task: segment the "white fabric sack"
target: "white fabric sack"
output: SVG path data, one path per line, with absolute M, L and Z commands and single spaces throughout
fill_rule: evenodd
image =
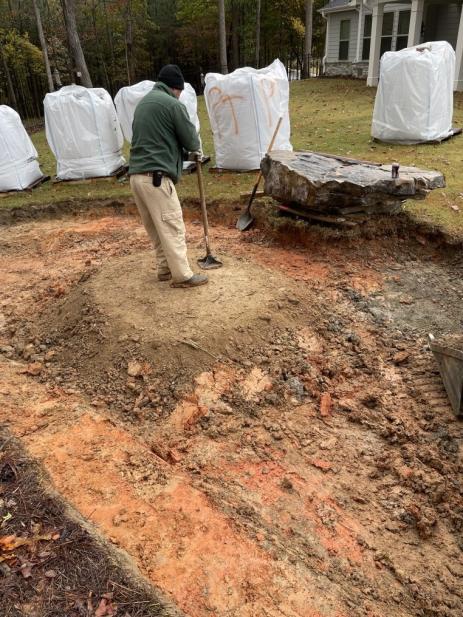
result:
M 124 137 L 130 144 L 132 140 L 132 126 L 135 109 L 139 102 L 147 93 L 151 91 L 155 84 L 155 82 L 149 80 L 145 80 L 131 86 L 121 88 L 116 95 L 114 101 Z M 197 112 L 197 98 L 195 90 L 189 83 L 185 83 L 185 87 L 181 94 L 179 99 L 185 106 L 191 121 L 195 126 L 198 134 L 200 130 L 200 124 Z
M 453 113 L 453 87 L 455 75 L 455 53 L 451 45 L 445 41 L 427 43 L 395 52 L 387 52 L 381 57 L 380 77 L 374 109 L 371 133 L 373 137 L 382 141 L 409 144 L 446 139 L 451 134 Z
M 125 164 L 121 151 L 123 143 L 123 136 L 112 99 L 108 92 L 101 88 L 87 88 L 75 85 L 62 87 L 59 91 L 47 94 L 44 99 L 45 125 L 47 141 L 57 160 L 57 179 L 66 180 L 108 176 Z
M 289 98 L 289 84 L 285 67 L 279 60 L 275 60 L 272 64 L 265 68 L 257 70 L 249 67 L 241 68 L 227 75 L 212 73 L 206 75 L 205 99 L 213 133 L 217 167 L 232 170 L 257 170 L 268 148 L 279 117 L 284 116 L 274 146 L 274 150 L 293 150 L 290 141 Z
M 0 105 L 0 192 L 26 189 L 43 177 L 37 160 L 38 156 L 37 152 L 21 121 L 19 114 L 13 109 L 5 105 Z

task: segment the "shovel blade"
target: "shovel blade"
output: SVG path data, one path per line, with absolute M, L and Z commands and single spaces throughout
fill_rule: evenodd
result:
M 252 225 L 254 223 L 254 219 L 251 215 L 250 211 L 247 208 L 240 216 L 238 219 L 236 224 L 236 228 L 241 231 L 245 231 L 249 229 Z
M 223 266 L 223 263 L 221 262 L 211 255 L 206 255 L 205 257 L 197 260 L 198 265 L 204 270 L 217 269 Z

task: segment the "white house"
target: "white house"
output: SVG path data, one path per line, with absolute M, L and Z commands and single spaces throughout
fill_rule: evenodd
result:
M 454 48 L 457 56 L 455 90 L 463 90 L 463 1 L 433 0 L 398 0 L 329 0 L 328 4 L 320 10 L 326 21 L 326 35 L 324 64 L 326 76 L 348 76 L 367 78 L 367 85 L 374 86 L 378 84 L 380 57 L 386 51 L 396 51 L 406 47 L 434 40 L 447 40 Z

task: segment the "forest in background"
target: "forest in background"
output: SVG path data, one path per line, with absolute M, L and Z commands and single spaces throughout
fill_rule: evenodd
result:
M 323 55 L 324 21 L 317 9 L 327 3 L 323 0 L 0 0 L 0 104 L 8 104 L 17 110 L 23 118 L 37 118 L 43 115 L 43 99 L 47 91 L 72 83 L 106 88 L 113 97 L 120 87 L 146 79 L 155 79 L 161 65 L 175 63 L 181 66 L 187 81 L 201 92 L 201 73 L 230 71 L 242 66 L 263 67 L 278 58 L 297 75 L 308 76 L 310 58 L 319 58 Z M 44 58 L 44 47 L 47 53 L 49 68 Z

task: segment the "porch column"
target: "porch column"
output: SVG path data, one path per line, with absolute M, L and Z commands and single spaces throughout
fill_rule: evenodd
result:
M 359 63 L 362 59 L 362 50 L 363 48 L 362 43 L 364 24 L 364 0 L 360 0 L 360 5 L 358 15 L 357 43 L 356 53 L 356 57 L 355 61 Z
M 460 20 L 459 24 L 459 28 L 457 41 L 456 48 L 456 56 L 455 77 L 454 90 L 463 91 L 463 6 Z
M 421 31 L 423 20 L 424 4 L 424 0 L 412 0 L 410 21 L 407 46 L 410 47 L 421 44 Z
M 384 9 L 384 4 L 375 3 L 372 8 L 372 26 L 370 48 L 369 62 L 367 82 L 367 86 L 377 86 L 379 79 L 380 51 Z

